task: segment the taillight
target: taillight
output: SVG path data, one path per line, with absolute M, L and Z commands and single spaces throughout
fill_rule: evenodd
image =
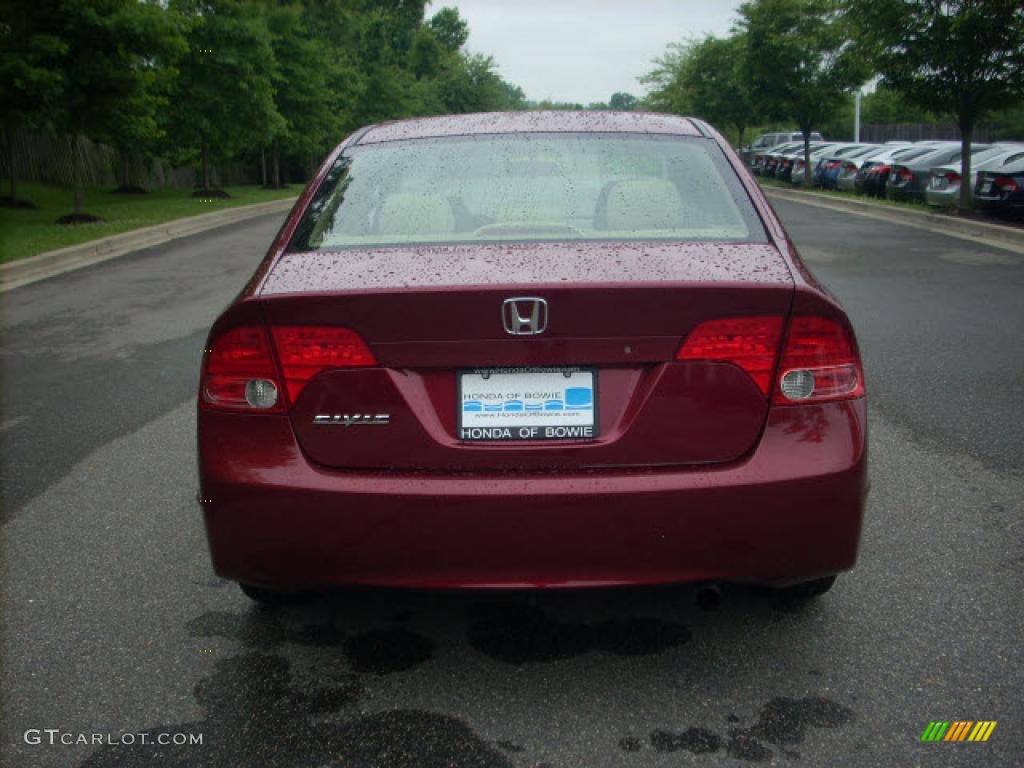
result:
M 1018 191 L 1018 185 L 1014 178 L 1006 175 L 999 175 L 993 181 L 993 185 L 1004 193 L 1012 193 Z
M 376 359 L 365 343 L 357 333 L 349 329 L 340 327 L 276 326 L 272 328 L 274 343 L 285 381 L 290 402 L 294 403 L 306 383 L 320 371 L 332 368 L 376 366 Z
M 774 404 L 814 403 L 850 399 L 862 396 L 865 391 L 861 362 L 852 335 L 845 326 L 830 318 L 815 316 L 796 316 L 791 319 L 785 348 L 779 367 L 778 384 L 774 397 Z
M 961 175 L 955 172 L 949 171 L 944 174 L 946 181 L 950 184 L 958 184 L 961 180 Z
M 847 162 L 843 167 L 843 169 L 847 174 L 857 172 L 857 166 L 853 163 Z
M 782 331 L 782 318 L 773 316 L 725 318 L 703 322 L 690 333 L 680 347 L 676 356 L 676 360 L 694 360 L 717 361 L 731 363 L 743 369 L 755 382 L 763 394 L 768 394 Z
M 205 361 L 200 391 L 201 401 L 210 407 L 232 410 L 254 410 L 268 412 L 279 412 L 284 408 L 270 344 L 265 330 L 257 326 L 232 328 L 215 339 Z
M 879 165 L 871 168 L 870 172 L 877 175 L 888 175 L 891 170 L 891 166 L 887 165 Z
M 893 169 L 890 177 L 890 181 L 897 184 L 903 184 L 908 183 L 914 178 L 912 173 L 908 168 L 898 166 Z
M 201 385 L 200 400 L 208 407 L 232 410 L 272 412 L 282 412 L 288 402 L 294 403 L 306 383 L 319 372 L 325 369 L 376 365 L 376 359 L 361 338 L 351 329 L 336 327 L 278 326 L 271 328 L 271 336 L 260 326 L 245 326 L 232 329 L 217 337 L 207 355 Z M 287 390 L 287 401 L 282 390 L 282 380 Z M 275 351 L 281 374 L 274 359 Z

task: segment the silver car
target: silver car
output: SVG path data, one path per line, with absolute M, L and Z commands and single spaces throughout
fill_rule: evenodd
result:
M 925 199 L 928 204 L 935 207 L 955 207 L 958 203 L 962 179 L 962 161 L 931 168 L 929 181 L 925 191 Z M 1024 144 L 1001 143 L 972 156 L 971 190 L 975 188 L 978 172 L 985 170 L 997 170 L 1024 158 Z

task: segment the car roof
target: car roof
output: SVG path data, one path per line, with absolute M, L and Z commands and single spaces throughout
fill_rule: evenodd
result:
M 953 162 L 953 157 L 938 163 L 937 161 L 949 154 L 959 154 L 961 146 L 959 142 L 950 142 L 934 148 L 924 154 L 918 156 L 898 158 L 900 165 L 911 166 L 917 168 L 928 168 Z M 972 144 L 972 156 L 979 152 L 990 149 L 992 145 L 984 144 Z
M 972 170 L 976 171 L 987 170 L 1015 164 L 1024 158 L 1024 145 L 998 144 L 991 147 L 992 152 L 980 156 L 976 158 L 972 156 Z M 962 169 L 962 160 L 941 165 L 935 166 L 930 170 L 937 172 Z
M 705 135 L 691 119 L 672 115 L 643 112 L 553 110 L 549 111 L 532 111 L 477 113 L 420 118 L 388 122 L 370 127 L 357 141 L 358 146 L 392 141 L 452 136 L 545 132 L 624 133 L 660 134 L 701 137 Z

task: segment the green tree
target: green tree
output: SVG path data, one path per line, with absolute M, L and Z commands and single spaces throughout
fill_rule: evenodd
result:
M 613 110 L 630 111 L 637 109 L 639 101 L 636 97 L 631 94 L 623 92 L 617 92 L 611 95 L 609 102 L 609 108 Z
M 654 86 L 647 99 L 656 109 L 699 116 L 720 127 L 735 127 L 741 146 L 747 126 L 755 119 L 753 102 L 743 76 L 742 64 L 746 40 L 739 34 L 727 38 L 707 37 L 700 41 L 670 46 L 663 57 L 655 62 L 656 68 L 641 80 Z
M 933 122 L 948 117 L 948 113 L 942 112 L 934 113 L 921 108 L 918 104 L 909 102 L 903 94 L 881 83 L 872 93 L 865 95 L 862 100 L 862 122 L 866 124 L 892 124 L 922 122 Z
M 848 15 L 858 29 L 860 42 L 872 56 L 885 84 L 922 108 L 933 112 L 955 114 L 961 135 L 963 164 L 958 207 L 965 210 L 971 206 L 971 164 L 970 149 L 975 128 L 983 117 L 994 110 L 1011 106 L 1024 92 L 1024 5 L 1018 0 L 847 0 Z
M 35 16 L 43 34 L 57 38 L 64 45 L 64 53 L 54 64 L 63 83 L 61 98 L 54 108 L 55 122 L 68 136 L 72 154 L 72 182 L 74 189 L 74 215 L 58 219 L 62 224 L 95 219 L 82 212 L 83 173 L 82 140 L 86 136 L 115 143 L 146 131 L 145 122 L 152 117 L 153 104 L 146 91 L 151 82 L 153 54 L 164 49 L 165 19 L 163 8 L 156 3 L 133 0 L 65 0 L 59 3 L 40 2 L 45 10 Z
M 271 137 L 271 179 L 263 181 L 276 189 L 282 187 L 281 164 L 282 143 L 290 151 L 302 157 L 306 157 L 319 151 L 335 126 L 328 80 L 330 65 L 327 49 L 316 40 L 308 26 L 309 19 L 304 15 L 302 6 L 296 2 L 272 4 L 267 11 L 267 25 L 270 32 L 275 65 L 272 79 L 274 87 L 274 105 L 282 120 L 272 123 L 277 129 Z
M 210 151 L 224 159 L 244 148 L 261 145 L 285 132 L 286 126 L 274 103 L 273 80 L 276 70 L 272 41 L 263 7 L 237 0 L 175 0 L 170 7 L 187 20 L 187 53 L 182 57 L 169 111 L 171 129 L 182 145 L 198 148 L 201 156 L 202 189 L 198 194 L 210 194 Z
M 440 44 L 450 53 L 457 53 L 468 40 L 469 32 L 467 22 L 461 18 L 457 9 L 453 8 L 443 8 L 430 19 L 429 27 Z
M 742 146 L 747 126 L 756 119 L 755 106 L 747 83 L 743 76 L 744 57 L 746 49 L 746 40 L 740 33 L 727 38 L 708 37 L 694 46 L 684 68 L 684 77 L 695 111 L 713 124 L 736 128 L 738 139 L 738 145 Z
M 520 87 L 502 79 L 502 87 L 505 92 L 505 97 L 506 109 L 519 111 L 527 109 L 527 102 L 524 91 Z
M 845 96 L 867 79 L 869 69 L 849 39 L 849 29 L 834 0 L 753 0 L 740 6 L 739 33 L 745 36 L 746 54 L 743 58 L 744 79 L 762 114 L 769 119 L 792 119 L 804 136 L 805 178 L 810 183 L 810 133 L 828 119 L 832 110 L 841 105 Z
M 663 54 L 653 60 L 653 69 L 638 79 L 649 90 L 644 98 L 644 105 L 654 111 L 684 115 L 693 113 L 690 96 L 684 84 L 684 70 L 691 56 L 694 43 L 683 42 L 669 44 Z
M 176 64 L 187 48 L 180 17 L 153 5 L 147 5 L 145 13 L 139 13 L 133 33 L 138 39 L 135 47 L 145 50 L 145 55 L 136 58 L 132 63 L 139 85 L 110 106 L 102 132 L 94 133 L 93 138 L 112 144 L 117 148 L 120 156 L 119 191 L 137 191 L 130 177 L 130 162 L 133 155 L 152 155 L 166 135 L 161 117 L 166 112 L 169 96 L 178 74 Z
M 57 10 L 41 2 L 27 4 L 3 0 L 0 4 L 0 111 L 6 143 L 9 175 L 9 196 L 0 203 L 14 207 L 27 204 L 17 199 L 17 173 L 14 141 L 16 131 L 24 127 L 42 127 L 50 122 L 64 88 L 64 78 L 58 63 L 67 51 L 67 44 L 59 38 L 49 23 L 51 15 Z

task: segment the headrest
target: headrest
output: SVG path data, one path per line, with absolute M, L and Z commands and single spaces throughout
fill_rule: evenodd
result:
M 645 178 L 625 180 L 613 183 L 608 189 L 605 201 L 605 228 L 609 230 L 630 231 L 684 228 L 685 223 L 683 202 L 675 185 L 666 179 Z
M 446 234 L 454 231 L 454 216 L 449 202 L 441 195 L 401 193 L 387 196 L 384 201 L 378 214 L 377 230 L 380 234 L 391 235 L 429 235 Z

